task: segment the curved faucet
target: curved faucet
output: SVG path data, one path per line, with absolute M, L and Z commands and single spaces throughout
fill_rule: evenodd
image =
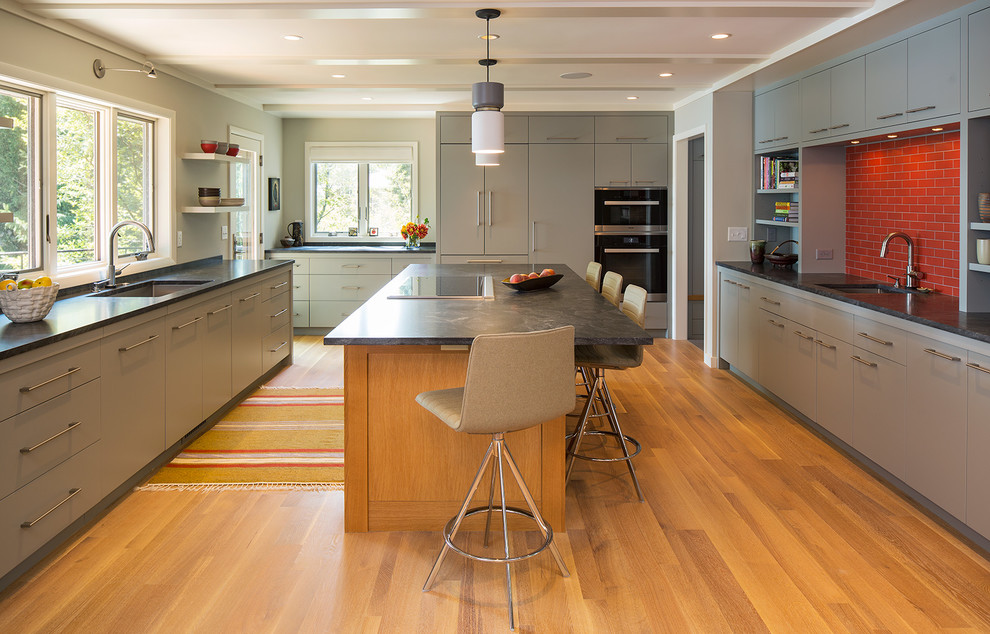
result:
M 146 235 L 149 248 L 148 251 L 139 253 L 135 256 L 138 260 L 142 260 L 146 259 L 149 253 L 155 250 L 155 242 L 151 230 L 144 224 L 140 222 L 132 220 L 124 220 L 117 223 L 111 228 L 108 239 L 109 247 L 109 261 L 106 288 L 113 288 L 116 284 L 116 276 L 119 271 L 116 268 L 114 263 L 116 250 L 114 241 L 120 229 L 127 225 L 139 227 Z
M 904 240 L 907 245 L 908 250 L 906 272 L 905 287 L 911 289 L 918 287 L 918 281 L 924 274 L 914 269 L 914 243 L 911 237 L 904 233 L 899 231 L 895 231 L 888 234 L 882 241 L 880 253 L 880 257 L 886 257 L 887 250 L 889 242 L 895 238 L 900 238 Z M 898 281 L 895 277 L 895 287 Z

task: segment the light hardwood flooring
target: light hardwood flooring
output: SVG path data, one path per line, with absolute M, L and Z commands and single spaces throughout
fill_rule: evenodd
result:
M 628 432 L 645 445 L 636 461 L 647 502 L 637 503 L 623 466 L 578 464 L 567 498 L 567 531 L 556 536 L 572 577 L 561 578 L 547 553 L 514 566 L 519 632 L 990 632 L 990 563 L 977 550 L 728 373 L 705 367 L 699 350 L 689 343 L 658 340 L 639 369 L 607 376 Z M 301 491 L 141 492 L 133 493 L 0 596 L 0 632 L 506 632 L 504 568 L 449 556 L 431 593 L 420 592 L 441 541 L 439 532 L 342 534 L 342 493 Z M 519 533 L 512 538 L 518 549 L 535 542 L 534 533 Z

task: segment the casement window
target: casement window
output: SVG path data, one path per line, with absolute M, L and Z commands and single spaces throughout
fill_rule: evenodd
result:
M 418 216 L 416 177 L 417 157 L 417 143 L 306 143 L 307 174 L 306 183 L 306 203 L 307 217 L 304 222 L 307 239 L 357 239 L 364 240 L 401 239 L 400 227 Z
M 39 191 L 40 156 L 38 135 L 41 99 L 40 95 L 7 87 L 0 83 L 0 116 L 12 119 L 14 124 L 10 129 L 0 129 L 0 272 L 29 271 L 41 268 L 41 209 Z

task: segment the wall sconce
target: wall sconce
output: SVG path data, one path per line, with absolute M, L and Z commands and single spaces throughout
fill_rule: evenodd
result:
M 132 69 L 126 68 L 111 68 L 105 67 L 100 59 L 95 59 L 93 63 L 93 71 L 96 77 L 101 79 L 105 77 L 106 71 L 139 72 L 145 74 L 149 79 L 157 79 L 157 73 L 154 64 L 150 61 L 143 64 L 141 68 Z

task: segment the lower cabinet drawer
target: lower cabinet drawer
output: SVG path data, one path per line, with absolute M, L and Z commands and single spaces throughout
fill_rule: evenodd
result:
M 264 370 L 266 371 L 272 367 L 287 356 L 291 350 L 292 336 L 291 325 L 287 323 L 276 331 L 266 336 L 263 340 L 263 356 Z
M 364 303 L 363 301 L 320 301 L 310 300 L 310 327 L 333 327 L 339 324 Z
M 90 381 L 100 375 L 100 345 L 97 340 L 10 371 L 0 374 L 0 420 L 29 409 L 52 398 Z
M 855 339 L 854 344 L 873 353 L 901 364 L 905 364 L 907 341 L 906 332 L 898 328 L 856 315 L 854 319 Z
M 311 300 L 324 300 L 328 301 L 345 300 L 367 300 L 392 279 L 391 273 L 387 275 L 310 275 L 310 281 L 309 296 Z
M 97 379 L 0 423 L 0 499 L 42 475 L 98 440 L 101 432 L 100 403 L 100 380 Z
M 293 296 L 294 300 L 309 300 L 310 276 L 308 275 L 296 275 L 293 279 Z
M 100 501 L 102 497 L 99 481 L 100 463 L 99 441 L 23 487 L 0 500 L 0 576 L 8 572 Z
M 445 264 L 528 264 L 529 260 L 528 255 L 445 255 L 440 257 L 440 262 Z
M 291 294 L 285 293 L 273 298 L 262 304 L 263 310 L 268 322 L 268 330 L 265 332 L 274 332 L 285 326 L 290 325 L 292 317 L 291 312 Z
M 302 328 L 309 327 L 310 323 L 310 301 L 292 301 L 292 325 L 296 328 Z

